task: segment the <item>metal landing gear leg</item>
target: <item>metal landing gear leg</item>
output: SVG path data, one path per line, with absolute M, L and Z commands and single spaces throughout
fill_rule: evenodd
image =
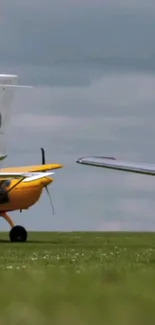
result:
M 19 225 L 15 226 L 14 225 L 14 224 L 10 217 L 5 213 L 2 216 L 9 224 L 11 228 L 9 235 L 11 243 L 12 242 L 25 242 L 27 239 L 27 232 L 25 228 Z

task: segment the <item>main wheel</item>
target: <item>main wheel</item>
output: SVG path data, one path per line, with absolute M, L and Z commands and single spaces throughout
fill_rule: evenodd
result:
M 13 242 L 25 242 L 27 239 L 27 232 L 25 228 L 21 226 L 17 225 L 18 226 L 14 226 L 11 230 L 9 236 L 10 234 L 10 241 Z

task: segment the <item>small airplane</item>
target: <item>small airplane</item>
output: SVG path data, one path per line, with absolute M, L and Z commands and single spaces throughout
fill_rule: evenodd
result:
M 78 159 L 77 160 L 76 162 L 80 164 L 92 166 L 105 168 L 110 169 L 135 173 L 149 175 L 155 176 L 155 164 L 141 163 L 135 162 L 131 162 L 118 160 L 114 157 L 105 157 L 93 156 L 90 156 L 86 157 L 82 157 Z
M 7 221 L 11 228 L 9 235 L 11 242 L 25 242 L 27 239 L 27 232 L 25 228 L 19 225 L 15 226 L 13 222 L 7 213 L 13 211 L 19 210 L 20 211 L 27 209 L 36 203 L 39 199 L 41 195 L 44 188 L 45 188 L 50 199 L 53 208 L 52 199 L 48 190 L 48 185 L 53 182 L 53 178 L 54 170 L 64 167 L 60 164 L 46 164 L 45 159 L 45 152 L 44 148 L 41 148 L 42 156 L 42 164 L 38 165 L 15 167 L 0 168 L 0 217 L 2 217 Z M 7 157 L 6 152 L 5 138 L 12 100 L 14 96 L 14 92 L 16 88 L 24 87 L 29 88 L 29 86 L 21 86 L 17 84 L 18 76 L 14 75 L 0 74 L 0 161 L 3 161 Z

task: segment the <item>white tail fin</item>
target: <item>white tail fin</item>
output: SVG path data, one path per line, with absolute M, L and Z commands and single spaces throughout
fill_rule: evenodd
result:
M 4 159 L 6 156 L 6 138 L 7 128 L 9 124 L 10 119 L 11 107 L 12 102 L 15 94 L 16 88 L 25 87 L 27 88 L 29 86 L 21 86 L 17 84 L 18 82 L 18 76 L 16 75 L 0 74 L 0 160 Z

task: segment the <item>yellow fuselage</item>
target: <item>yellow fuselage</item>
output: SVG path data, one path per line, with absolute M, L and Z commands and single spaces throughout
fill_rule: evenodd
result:
M 45 177 L 37 180 L 26 182 L 23 181 L 18 184 L 19 180 L 12 180 L 9 186 L 7 187 L 9 202 L 2 204 L 0 202 L 0 214 L 9 211 L 22 210 L 27 209 L 31 206 L 35 204 L 39 199 L 41 194 L 44 187 L 45 186 L 49 184 L 53 181 L 53 179 L 49 177 Z M 60 168 L 62 167 L 62 165 L 56 164 L 47 164 L 45 165 L 29 166 L 21 167 L 17 167 L 1 169 L 2 172 L 41 172 L 46 170 L 50 170 Z
M 51 178 L 42 178 L 41 180 L 37 180 L 28 182 L 22 182 L 20 183 L 8 192 L 9 201 L 8 203 L 0 204 L 0 213 L 10 211 L 27 209 L 38 201 L 39 198 L 45 185 L 47 185 L 53 181 Z M 7 189 L 7 191 L 18 182 L 17 180 L 13 180 L 10 185 Z

